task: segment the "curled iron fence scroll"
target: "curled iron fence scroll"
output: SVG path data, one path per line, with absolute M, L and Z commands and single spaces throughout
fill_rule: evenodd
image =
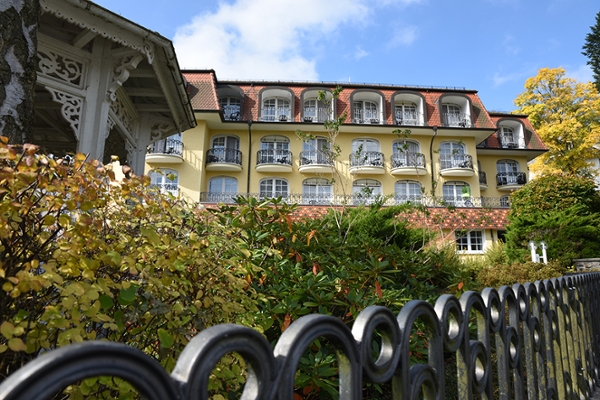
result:
M 152 400 L 183 399 L 208 399 L 208 378 L 219 359 L 230 352 L 237 352 L 245 359 L 248 374 L 242 399 L 294 399 L 294 376 L 301 356 L 316 338 L 325 338 L 335 348 L 338 360 L 340 399 L 360 399 L 364 382 L 392 382 L 393 398 L 408 399 L 445 399 L 448 378 L 446 357 L 452 355 L 456 363 L 456 396 L 461 399 L 582 399 L 589 398 L 599 383 L 600 305 L 600 274 L 588 273 L 494 289 L 488 288 L 480 292 L 466 292 L 460 298 L 443 294 L 433 305 L 421 300 L 412 300 L 405 305 L 396 317 L 387 307 L 370 306 L 359 314 L 351 329 L 338 319 L 322 315 L 307 315 L 293 322 L 281 336 L 273 349 L 264 337 L 253 329 L 236 325 L 219 325 L 204 330 L 191 340 L 180 356 L 174 370 L 170 375 L 153 359 L 139 351 L 122 344 L 100 341 L 73 344 L 44 354 L 7 378 L 0 386 L 0 399 L 23 400 L 48 398 L 65 387 L 85 378 L 103 375 L 116 376 L 129 381 L 144 397 Z M 413 331 L 417 325 L 427 334 L 428 357 L 421 363 L 412 363 L 409 357 Z M 381 341 L 380 354 L 372 354 L 372 342 L 377 332 Z

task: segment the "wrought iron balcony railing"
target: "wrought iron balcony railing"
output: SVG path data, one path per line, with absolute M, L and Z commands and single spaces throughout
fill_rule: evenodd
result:
M 384 163 L 384 154 L 380 152 L 372 151 L 362 151 L 364 152 L 354 153 L 350 154 L 350 167 L 373 166 L 379 167 L 383 167 Z
M 497 186 L 516 185 L 522 185 L 526 184 L 526 174 L 523 172 L 505 172 L 496 174 Z
M 463 154 L 454 154 L 450 155 L 440 155 L 440 166 L 441 170 L 453 168 L 473 169 L 473 163 L 471 155 Z
M 288 107 L 264 107 L 261 111 L 261 120 L 271 122 L 288 122 L 292 121 L 291 114 L 291 109 Z
M 392 168 L 411 167 L 418 167 L 425 168 L 426 164 L 425 157 L 423 153 L 400 152 L 392 155 L 391 160 Z
M 239 106 L 226 106 L 222 107 L 223 114 L 226 121 L 240 121 L 241 119 L 241 110 Z
M 457 127 L 470 128 L 472 125 L 471 120 L 469 115 L 465 113 L 442 113 L 442 124 L 447 127 Z
M 360 108 L 355 108 L 353 111 L 353 123 L 366 124 L 379 124 L 381 123 L 379 111 L 375 110 L 367 110 Z
M 330 166 L 333 165 L 332 154 L 325 151 L 317 150 L 312 150 L 310 151 L 302 151 L 300 154 L 300 166 L 311 165 L 326 165 Z
M 421 204 L 427 207 L 464 207 L 487 208 L 508 208 L 509 204 L 506 197 L 447 197 L 417 196 L 407 196 L 391 194 L 366 194 L 362 193 L 345 195 L 335 194 L 323 194 L 289 193 L 279 193 L 278 196 L 282 196 L 288 204 L 308 205 L 321 204 L 336 206 L 360 204 L 361 202 L 356 200 L 361 198 L 376 199 L 386 206 L 410 202 L 414 204 Z M 278 197 L 264 193 L 227 192 L 201 192 L 199 200 L 202 203 L 221 203 L 231 204 L 235 202 L 235 198 L 239 196 L 261 199 L 273 197 Z
M 600 383 L 598 376 L 600 349 L 600 319 L 595 317 L 600 309 L 600 273 L 588 273 L 541 280 L 535 282 L 466 292 L 461 295 L 443 294 L 432 304 L 424 300 L 410 300 L 396 312 L 381 306 L 369 306 L 358 314 L 352 325 L 332 316 L 312 314 L 299 317 L 278 337 L 274 346 L 257 330 L 241 325 L 226 324 L 213 326 L 199 331 L 184 348 L 170 375 L 155 358 L 122 343 L 95 340 L 67 345 L 39 356 L 6 378 L 0 386 L 0 398 L 15 400 L 47 399 L 71 385 L 100 376 L 115 376 L 129 382 L 143 398 L 150 400 L 205 399 L 210 394 L 209 380 L 218 361 L 234 351 L 248 364 L 246 383 L 240 397 L 246 399 L 293 399 L 299 361 L 317 338 L 337 355 L 338 397 L 345 400 L 360 400 L 365 382 L 379 384 L 390 383 L 390 398 L 405 399 L 485 398 L 520 399 L 590 399 Z M 410 359 L 415 345 L 422 345 L 424 339 L 427 351 L 419 360 Z M 372 349 L 376 344 L 381 349 L 374 355 Z M 456 368 L 447 370 L 452 362 Z
M 148 149 L 148 154 L 162 154 L 182 156 L 183 154 L 183 143 L 179 140 L 167 138 L 168 139 L 163 139 L 151 144 Z
M 257 165 L 267 164 L 271 164 L 292 165 L 292 152 L 288 150 L 274 149 L 262 149 L 257 152 Z
M 221 163 L 241 165 L 242 163 L 242 152 L 238 150 L 234 149 L 220 148 L 214 148 L 207 151 L 206 163 L 208 164 Z
M 410 112 L 395 112 L 395 121 L 397 125 L 403 125 L 420 126 L 424 125 L 423 113 L 414 112 Z
M 308 107 L 304 107 L 303 114 L 303 122 L 321 123 L 332 119 L 331 110 L 326 108 Z

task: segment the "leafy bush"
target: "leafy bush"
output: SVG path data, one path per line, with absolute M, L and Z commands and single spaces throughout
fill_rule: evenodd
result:
M 490 265 L 481 269 L 477 275 L 478 282 L 484 287 L 493 287 L 497 288 L 504 285 L 512 285 L 515 283 L 520 283 L 533 282 L 537 280 L 549 279 L 555 277 L 560 277 L 567 271 L 560 262 L 551 261 L 547 263 L 549 264 L 528 262 L 522 263 L 516 262 L 509 264 Z
M 540 177 L 530 182 L 511 196 L 511 207 L 508 217 L 509 223 L 506 234 L 508 259 L 512 262 L 518 261 L 522 262 L 527 260 L 530 253 L 528 245 L 529 241 L 545 241 L 548 245 L 548 257 L 557 260 L 565 267 L 570 265 L 573 258 L 596 257 L 600 256 L 600 198 L 593 180 L 576 176 L 561 174 L 554 174 Z
M 254 293 L 240 272 L 241 265 L 222 256 L 231 244 L 218 226 L 207 226 L 208 222 L 179 200 L 163 196 L 149 189 L 149 178 L 133 178 L 116 185 L 111 179 L 112 174 L 96 162 L 85 162 L 85 156 L 77 155 L 72 166 L 37 153 L 35 147 L 26 145 L 23 149 L 7 145 L 3 138 L 0 147 L 0 284 L 4 293 L 0 300 L 0 358 L 1 374 L 6 376 L 30 359 L 45 351 L 74 342 L 97 339 L 120 341 L 142 350 L 155 358 L 170 371 L 180 352 L 192 336 L 205 327 L 223 322 L 240 322 L 252 325 L 253 321 L 248 319 L 256 309 Z M 93 380 L 70 391 L 75 398 L 104 388 L 100 380 Z

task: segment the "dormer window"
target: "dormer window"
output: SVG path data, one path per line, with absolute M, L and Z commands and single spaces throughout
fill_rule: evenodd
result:
M 224 119 L 227 121 L 239 121 L 241 118 L 241 100 L 237 98 L 229 97 L 219 99 L 220 106 L 223 113 Z
M 375 92 L 360 91 L 352 95 L 352 119 L 353 123 L 368 124 L 382 124 L 384 119 L 383 110 L 384 106 L 383 102 L 383 98 L 379 93 Z
M 425 100 L 421 94 L 415 92 L 405 91 L 398 91 L 392 97 L 392 105 L 394 110 L 393 121 L 396 125 L 401 125 L 424 126 L 426 121 L 425 108 Z
M 517 148 L 522 149 L 526 148 L 526 143 L 525 143 L 523 126 L 520 121 L 515 120 L 505 119 L 499 122 L 498 133 L 498 137 L 500 144 L 502 148 L 510 149 Z
M 470 128 L 472 125 L 470 109 L 470 102 L 468 98 L 460 95 L 444 95 L 441 101 L 442 101 L 440 112 L 443 125 L 449 127 L 455 127 Z
M 219 85 L 217 89 L 218 100 L 223 117 L 225 121 L 240 121 L 242 116 L 244 93 L 239 87 L 232 85 Z
M 333 119 L 333 104 L 328 105 L 326 101 L 319 101 L 319 94 L 320 90 L 314 89 L 306 90 L 302 95 L 303 104 L 302 115 L 302 121 L 305 122 L 321 123 L 325 121 Z M 323 90 L 327 99 L 332 101 L 332 95 L 328 90 Z
M 292 118 L 293 98 L 290 90 L 282 88 L 280 89 L 272 88 L 262 90 L 260 95 L 261 99 L 261 121 L 278 122 L 291 122 Z

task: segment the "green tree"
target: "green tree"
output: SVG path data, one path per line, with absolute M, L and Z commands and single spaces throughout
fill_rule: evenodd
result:
M 589 58 L 587 64 L 591 66 L 596 87 L 600 92 L 600 11 L 596 16 L 596 24 L 590 27 L 591 31 L 586 36 L 582 54 Z
M 595 86 L 591 83 L 580 83 L 565 76 L 565 70 L 561 68 L 552 69 L 543 68 L 538 71 L 538 75 L 527 80 L 525 84 L 525 91 L 516 98 L 515 103 L 519 108 L 517 112 L 526 114 L 539 135 L 548 148 L 547 152 L 538 157 L 530 167 L 533 172 L 540 174 L 559 172 L 585 176 L 592 176 L 596 173 L 591 167 L 590 160 L 598 157 L 598 151 L 593 147 L 600 142 L 600 96 Z
M 509 261 L 526 261 L 530 254 L 528 244 L 530 240 L 545 241 L 548 245 L 548 257 L 558 261 L 564 266 L 570 266 L 572 258 L 595 257 L 600 256 L 600 196 L 592 179 L 566 174 L 548 174 L 531 181 L 511 196 L 511 207 L 508 216 L 509 223 L 506 236 L 506 250 Z

